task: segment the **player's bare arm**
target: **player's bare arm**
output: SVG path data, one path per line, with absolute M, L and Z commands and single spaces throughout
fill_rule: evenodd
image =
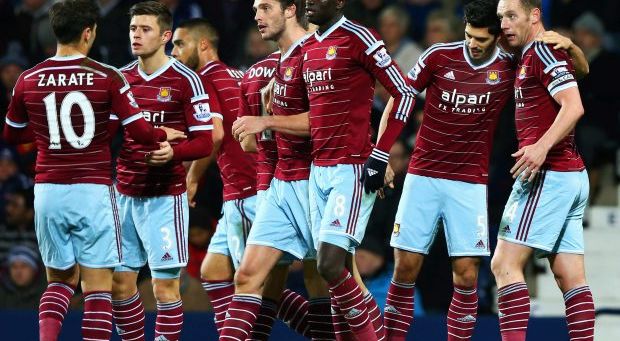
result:
M 183 132 L 175 129 L 162 126 L 157 127 L 165 132 L 166 132 L 166 141 L 173 141 L 181 139 L 186 139 L 187 135 Z
M 258 117 L 259 116 L 246 116 L 238 118 L 233 124 L 232 131 L 234 138 L 240 141 L 249 135 L 256 134 L 268 129 L 288 134 L 299 136 L 310 136 L 310 126 L 307 112 L 288 116 L 279 116 L 275 115 Z
M 577 79 L 583 79 L 589 72 L 589 65 L 584 53 L 571 39 L 560 34 L 554 31 L 545 31 L 535 40 L 541 41 L 547 44 L 552 44 L 555 50 L 561 49 L 565 50 L 569 53 L 575 69 L 575 75 Z
M 222 120 L 218 118 L 214 118 L 213 121 L 214 129 L 211 131 L 213 144 L 212 150 L 209 156 L 193 161 L 187 171 L 186 182 L 188 201 L 190 207 L 196 207 L 195 197 L 198 185 L 202 177 L 208 168 L 215 159 L 218 153 L 222 143 L 224 135 L 223 129 Z
M 565 137 L 574 129 L 577 122 L 584 113 L 584 111 L 579 92 L 578 87 L 571 87 L 555 94 L 554 99 L 561 107 L 559 113 L 551 126 L 545 133 L 536 143 L 524 147 L 512 155 L 514 157 L 518 159 L 510 171 L 514 179 L 523 172 L 522 179 L 532 181 L 544 162 L 548 152 L 551 148 Z
M 249 135 L 239 141 L 242 148 L 244 152 L 253 153 L 257 153 L 257 143 L 256 138 L 257 137 Z
M 392 110 L 394 99 L 393 97 L 390 97 L 384 109 L 380 122 L 377 135 L 377 143 L 385 131 L 387 126 L 389 116 Z M 393 184 L 394 176 L 394 172 L 391 166 L 388 162 L 384 179 L 384 186 L 387 186 L 394 189 L 394 182 Z M 383 199 L 383 193 L 379 193 L 379 197 Z

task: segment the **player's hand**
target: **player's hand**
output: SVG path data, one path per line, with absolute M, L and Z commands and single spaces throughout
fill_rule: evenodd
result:
M 187 137 L 185 133 L 181 131 L 163 126 L 161 126 L 157 127 L 165 131 L 167 136 L 167 141 L 173 141 L 179 139 L 186 139 Z
M 560 34 L 554 31 L 545 31 L 537 36 L 535 40 L 540 41 L 546 44 L 552 44 L 555 51 L 556 50 L 560 49 L 567 50 L 571 49 L 574 45 L 571 39 Z
M 360 181 L 363 184 L 366 194 L 373 193 L 382 188 L 384 184 L 386 170 L 388 163 L 388 154 L 377 149 L 374 149 L 364 165 Z
M 511 155 L 517 159 L 515 164 L 510 171 L 515 180 L 519 175 L 523 181 L 533 181 L 535 177 L 538 173 L 546 158 L 548 151 L 548 149 L 537 143 L 531 145 L 525 146 L 520 149 Z
M 160 149 L 147 153 L 145 157 L 148 164 L 152 166 L 162 166 L 169 162 L 172 158 L 174 154 L 173 150 L 168 141 L 160 143 Z
M 384 186 L 378 190 L 377 194 L 380 199 L 384 199 L 385 197 L 385 188 L 389 188 L 393 189 L 394 187 L 394 177 L 395 175 L 393 170 L 391 166 L 388 161 L 388 163 L 384 178 Z
M 234 138 L 238 141 L 243 140 L 246 136 L 256 134 L 261 132 L 266 129 L 263 118 L 256 116 L 244 116 L 239 118 L 233 122 L 232 131 Z
M 267 113 L 271 114 L 272 112 L 272 103 L 274 87 L 275 82 L 275 78 L 272 78 L 268 84 L 260 90 L 261 94 L 261 100 L 263 107 Z
M 195 196 L 196 196 L 198 185 L 198 181 L 196 181 L 192 179 L 191 180 L 189 176 L 186 179 L 186 190 L 188 201 L 190 207 L 195 208 L 196 206 Z

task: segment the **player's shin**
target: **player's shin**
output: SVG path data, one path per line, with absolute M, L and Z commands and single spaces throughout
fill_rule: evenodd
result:
M 41 298 L 39 306 L 39 340 L 44 341 L 53 341 L 57 340 L 59 334 L 66 314 L 67 313 L 70 300 L 74 293 L 75 287 L 66 283 L 58 282 L 50 282 L 47 287 Z
M 478 257 L 453 257 L 452 262 L 454 287 L 453 294 L 447 317 L 447 321 L 448 341 L 470 340 L 473 334 L 477 318 L 478 301 L 477 284 L 478 271 L 480 262 Z
M 309 294 L 310 298 L 308 302 L 308 327 L 312 340 L 332 340 L 336 339 L 334 331 L 334 326 L 332 322 L 331 305 L 331 300 L 328 285 L 318 272 L 316 260 L 312 259 L 308 259 L 303 262 L 304 268 L 304 282 Z M 342 320 L 346 326 L 346 322 L 343 317 Z
M 153 278 L 153 289 L 157 303 L 157 313 L 155 329 L 155 339 L 163 335 L 167 341 L 176 341 L 180 340 L 183 323 L 183 309 L 180 294 L 180 281 L 179 277 L 181 268 L 171 268 L 173 269 L 153 270 L 153 275 L 158 277 Z
M 273 268 L 264 285 L 262 304 L 253 329 L 248 340 L 268 340 L 275 320 L 278 314 L 278 307 L 288 274 L 288 265 L 284 265 Z
M 221 254 L 209 253 L 202 262 L 201 269 L 202 285 L 208 296 L 214 311 L 214 320 L 218 333 L 221 333 L 225 317 L 225 314 L 235 292 L 233 280 L 234 271 L 229 257 Z
M 377 340 L 377 336 L 370 320 L 361 289 L 349 271 L 344 267 L 347 252 L 339 247 L 326 243 L 322 243 L 319 247 L 319 252 L 318 269 L 322 277 L 326 279 L 329 285 L 331 294 L 340 310 L 344 316 L 351 331 L 358 339 L 371 340 Z M 335 276 L 334 275 L 339 269 L 341 273 Z M 334 327 L 336 333 L 338 333 L 336 324 Z
M 139 269 L 134 269 L 137 271 L 120 271 L 121 269 L 117 269 L 113 275 L 112 298 L 112 312 L 117 332 L 123 341 L 128 340 L 144 340 L 144 310 L 141 297 L 137 289 L 137 278 Z

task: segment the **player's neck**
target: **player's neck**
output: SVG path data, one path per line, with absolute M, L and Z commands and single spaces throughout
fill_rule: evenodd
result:
M 278 40 L 278 46 L 282 54 L 286 53 L 292 45 L 294 43 L 300 39 L 308 33 L 305 29 L 295 22 L 295 23 L 291 25 L 283 32 L 281 36 Z
M 319 26 L 318 30 L 319 34 L 323 34 L 325 32 L 331 27 L 335 24 L 343 17 L 343 13 L 339 13 L 336 15 L 330 20 L 324 24 Z
M 522 47 L 522 49 L 529 45 L 531 43 L 535 40 L 537 36 L 541 35 L 545 30 L 542 24 L 535 24 L 532 28 L 525 43 Z
M 58 44 L 55 56 L 58 57 L 63 57 L 81 55 L 87 56 L 88 50 L 86 46 L 83 47 L 81 46 L 70 45 Z
M 208 51 L 203 54 L 199 54 L 199 61 L 198 70 L 194 70 L 197 72 L 206 66 L 208 63 L 220 60 L 217 51 Z
M 164 53 L 163 49 L 162 49 L 149 56 L 141 56 L 138 58 L 139 62 L 139 66 L 142 71 L 148 75 L 149 75 L 155 72 L 165 65 L 171 59 Z

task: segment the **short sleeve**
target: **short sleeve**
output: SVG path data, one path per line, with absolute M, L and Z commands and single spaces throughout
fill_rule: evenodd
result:
M 436 50 L 437 45 L 433 45 L 433 46 L 426 50 L 419 58 L 417 62 L 412 69 L 408 72 L 407 76 L 409 80 L 411 85 L 414 89 L 417 94 L 421 93 L 429 86 L 432 79 L 434 64 L 435 55 L 434 51 Z
M 19 77 L 19 78 L 12 92 L 11 97 L 10 103 L 8 109 L 5 119 L 6 124 L 14 128 L 26 128 L 28 124 L 28 118 L 24 100 L 24 84 L 23 75 Z
M 189 132 L 213 130 L 212 118 L 217 117 L 221 118 L 221 114 L 216 99 L 213 95 L 212 85 L 202 79 L 195 73 L 191 70 L 191 74 L 187 76 L 187 81 L 183 90 L 184 98 L 184 108 L 185 118 Z
M 142 117 L 141 111 L 131 92 L 129 83 L 128 83 L 123 74 L 116 70 L 113 74 L 109 90 L 111 98 L 111 119 L 117 119 L 121 121 L 122 125 L 126 125 L 135 121 Z
M 566 52 L 562 50 L 556 50 L 549 48 L 546 44 L 540 43 L 535 43 L 535 72 L 542 84 L 546 87 L 548 92 L 552 96 L 565 89 L 577 86 L 574 69 L 570 58 Z

